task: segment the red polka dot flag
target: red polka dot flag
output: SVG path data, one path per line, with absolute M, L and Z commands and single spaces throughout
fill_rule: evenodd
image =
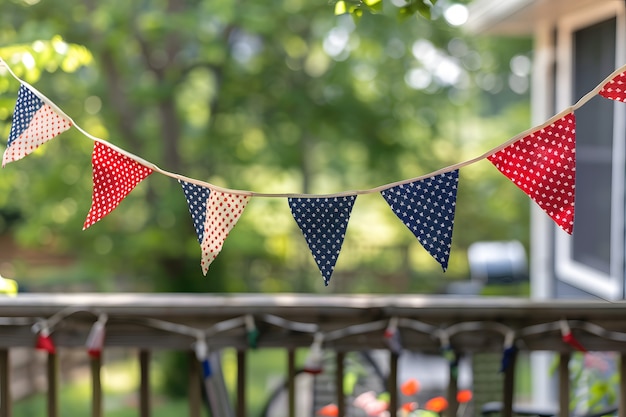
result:
M 614 77 L 603 86 L 600 91 L 599 94 L 604 97 L 610 99 L 623 102 L 626 102 L 626 72 L 623 72 Z
M 29 89 L 25 86 L 21 85 L 19 90 L 16 104 L 13 114 L 13 120 L 9 136 L 7 148 L 4 153 L 2 163 L 3 167 L 10 162 L 18 160 L 35 151 L 38 147 L 71 127 L 71 122 L 58 114 L 50 105 L 46 104 Z
M 134 188 L 140 182 L 153 172 L 150 168 L 144 166 L 100 142 L 96 140 L 92 155 L 93 181 L 92 205 L 83 226 L 83 231 L 114 210 L 119 204 Z
M 204 275 L 206 275 L 210 265 L 222 249 L 223 244 L 229 233 L 233 229 L 242 213 L 249 201 L 250 197 L 245 195 L 232 194 L 211 190 L 206 206 L 206 219 L 204 225 L 204 230 L 203 239 L 201 244 L 202 256 L 201 265 Z
M 562 229 L 571 234 L 573 230 L 574 216 L 575 184 L 575 118 L 574 113 L 569 113 L 550 125 L 538 130 L 487 157 L 504 175 L 510 179 L 544 210 Z

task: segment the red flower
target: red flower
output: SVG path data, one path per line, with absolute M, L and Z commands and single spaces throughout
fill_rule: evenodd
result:
M 444 410 L 448 407 L 448 402 L 444 397 L 438 396 L 440 397 L 435 397 L 427 401 L 425 405 L 425 409 L 431 411 L 438 413 L 442 412 Z
M 320 416 L 331 417 L 337 417 L 339 413 L 337 405 L 333 404 L 330 404 L 323 407 L 317 411 L 316 415 Z
M 408 403 L 404 403 L 401 408 L 403 411 L 410 412 L 415 410 L 419 407 L 418 406 L 417 402 L 406 402 Z
M 460 403 L 466 403 L 472 400 L 472 392 L 473 391 L 465 389 L 467 390 L 462 390 L 458 391 L 457 396 L 457 402 Z
M 400 389 L 401 389 L 402 394 L 406 396 L 410 396 L 414 395 L 419 392 L 420 388 L 420 384 L 419 383 L 415 378 L 411 378 L 406 381 L 402 384 Z

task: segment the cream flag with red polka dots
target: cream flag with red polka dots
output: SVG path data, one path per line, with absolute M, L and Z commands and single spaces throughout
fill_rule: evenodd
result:
M 93 181 L 92 205 L 83 226 L 83 231 L 104 217 L 116 208 L 123 199 L 133 190 L 136 185 L 153 172 L 150 168 L 144 166 L 100 142 L 96 140 L 92 155 Z
M 245 195 L 234 194 L 211 190 L 206 205 L 206 214 L 204 226 L 204 232 L 201 245 L 202 255 L 201 265 L 204 275 L 206 275 L 210 265 L 220 252 L 222 248 L 223 244 L 229 233 L 234 227 L 249 201 L 250 197 Z
M 569 113 L 553 123 L 532 133 L 491 155 L 488 158 L 504 175 L 510 179 L 544 210 L 562 229 L 571 234 L 573 230 L 574 218 L 575 184 L 575 118 L 574 113 Z
M 600 91 L 599 94 L 604 97 L 610 99 L 623 102 L 626 102 L 626 72 L 622 72 L 613 78 L 604 85 Z
M 13 114 L 13 120 L 8 141 L 7 148 L 4 153 L 2 163 L 3 167 L 10 162 L 18 160 L 35 151 L 38 147 L 71 127 L 71 122 L 58 114 L 50 105 L 46 104 L 29 89 L 25 86 L 21 84 L 18 94 L 16 105 Z

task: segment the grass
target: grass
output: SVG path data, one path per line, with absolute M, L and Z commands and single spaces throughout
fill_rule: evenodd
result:
M 138 396 L 140 375 L 139 366 L 134 356 L 110 361 L 105 357 L 101 375 L 104 413 L 105 417 L 124 417 L 137 416 L 139 400 Z M 286 375 L 287 357 L 285 350 L 278 349 L 249 350 L 247 358 L 247 415 L 254 416 L 262 409 L 273 388 L 279 385 Z M 59 394 L 59 417 L 74 417 L 91 414 L 91 384 L 89 372 L 85 372 L 81 376 L 62 384 Z M 151 363 L 152 417 L 168 417 L 174 415 L 188 415 L 188 402 L 186 397 L 176 398 L 169 397 L 162 393 L 166 376 L 163 367 L 163 362 L 159 354 L 155 354 Z M 45 394 L 37 394 L 17 402 L 13 406 L 13 417 L 26 417 L 46 415 L 47 405 Z M 233 349 L 225 349 L 222 358 L 224 379 L 230 392 L 234 397 L 237 370 L 236 353 Z M 307 352 L 298 352 L 297 360 L 302 363 L 302 354 Z
M 103 393 L 103 402 L 104 414 L 108 417 L 128 417 L 137 415 L 139 378 L 139 367 L 136 361 L 132 359 L 124 359 L 103 366 L 101 377 Z M 87 372 L 69 383 L 62 383 L 59 395 L 59 417 L 71 417 L 91 415 L 91 383 L 89 374 Z M 186 398 L 177 399 L 167 398 L 158 394 L 164 375 L 156 360 L 151 367 L 153 392 L 158 393 L 152 397 L 152 416 L 157 417 L 188 414 Z M 45 394 L 37 394 L 15 403 L 13 409 L 13 416 L 18 417 L 26 417 L 42 415 L 46 415 L 47 406 Z
M 139 367 L 135 357 L 131 356 L 113 361 L 105 357 L 102 372 L 103 405 L 105 417 L 134 417 L 138 415 Z M 274 388 L 283 382 L 287 371 L 287 355 L 285 349 L 261 349 L 247 351 L 247 376 L 246 395 L 247 405 L 246 416 L 257 417 Z M 163 387 L 167 376 L 164 372 L 162 359 L 159 354 L 154 354 L 151 366 L 152 416 L 159 417 L 189 415 L 187 397 L 173 398 L 163 394 Z M 73 381 L 62 384 L 59 397 L 59 417 L 73 417 L 91 415 L 91 385 L 89 373 L 85 372 Z M 46 398 L 44 394 L 39 394 L 15 403 L 13 409 L 13 417 L 26 417 L 46 415 Z M 222 358 L 224 379 L 232 396 L 235 391 L 237 370 L 236 351 L 232 349 L 225 349 Z M 519 356 L 516 386 L 519 396 L 524 399 L 530 390 L 530 373 L 526 355 Z M 303 364 L 306 349 L 298 349 L 295 363 Z

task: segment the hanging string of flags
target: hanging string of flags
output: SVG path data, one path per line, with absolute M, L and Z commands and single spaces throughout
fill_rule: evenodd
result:
M 540 323 L 517 329 L 512 328 L 500 322 L 486 321 L 474 321 L 458 322 L 445 326 L 436 326 L 414 319 L 395 316 L 385 319 L 355 324 L 325 332 L 321 330 L 318 324 L 293 321 L 270 314 L 255 315 L 247 314 L 218 322 L 207 328 L 200 328 L 159 319 L 147 318 L 130 320 L 133 324 L 188 337 L 193 341 L 189 347 L 196 355 L 198 360 L 208 372 L 204 377 L 210 377 L 210 366 L 208 362 L 208 355 L 211 348 L 209 342 L 221 334 L 239 329 L 244 330 L 246 345 L 251 349 L 257 349 L 263 336 L 258 324 L 262 323 L 292 332 L 311 335 L 311 344 L 303 366 L 303 371 L 314 374 L 323 372 L 324 345 L 353 336 L 379 332 L 389 351 L 398 355 L 410 349 L 402 345 L 402 332 L 416 332 L 428 335 L 439 342 L 441 355 L 448 360 L 451 367 L 458 366 L 460 349 L 451 342 L 456 335 L 473 332 L 482 333 L 488 332 L 498 334 L 502 337 L 502 348 L 501 371 L 505 371 L 512 362 L 512 357 L 524 343 L 524 339 L 557 332 L 564 344 L 579 352 L 586 353 L 590 351 L 573 335 L 573 328 L 609 341 L 626 342 L 626 333 L 608 330 L 596 324 L 578 320 L 561 319 L 557 321 Z M 53 337 L 56 328 L 73 315 L 79 313 L 90 313 L 96 318 L 85 339 L 85 349 L 91 358 L 100 358 L 106 345 L 106 328 L 109 323 L 123 321 L 129 324 L 128 317 L 110 317 L 106 313 L 93 311 L 88 308 L 67 307 L 47 318 L 17 317 L 5 317 L 0 319 L 0 326 L 30 326 L 35 339 L 33 345 L 38 350 L 55 353 L 57 348 Z
M 343 243 L 352 208 L 358 195 L 380 193 L 395 214 L 414 235 L 427 252 L 446 270 L 450 254 L 460 168 L 486 159 L 523 191 L 566 232 L 572 234 L 575 209 L 575 182 L 576 122 L 574 112 L 598 94 L 608 99 L 626 102 L 626 66 L 619 68 L 578 101 L 542 124 L 518 134 L 499 146 L 475 158 L 449 166 L 428 174 L 368 189 L 320 195 L 285 193 L 267 193 L 223 188 L 212 184 L 166 171 L 151 163 L 85 131 L 48 98 L 14 74 L 7 64 L 0 57 L 0 65 L 20 83 L 8 144 L 3 156 L 2 165 L 21 159 L 31 153 L 46 142 L 73 127 L 95 142 L 92 156 L 93 178 L 92 204 L 83 226 L 83 231 L 114 210 L 139 183 L 155 172 L 177 179 L 184 193 L 201 248 L 201 265 L 204 276 L 252 197 L 275 197 L 286 198 L 292 214 L 305 239 L 324 280 L 328 286 Z

